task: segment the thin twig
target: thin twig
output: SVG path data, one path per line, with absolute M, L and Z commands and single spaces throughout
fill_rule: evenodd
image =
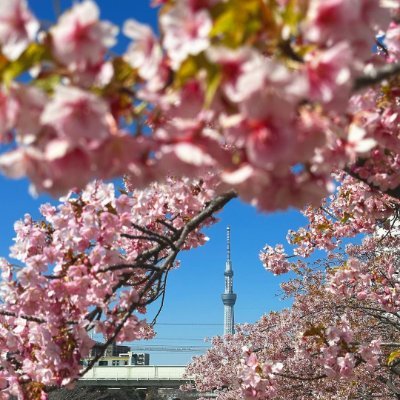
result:
M 307 377 L 294 375 L 282 373 L 273 373 L 274 375 L 289 379 L 295 380 L 306 381 L 311 381 L 323 379 L 327 377 L 327 375 L 325 374 L 318 375 L 313 377 Z

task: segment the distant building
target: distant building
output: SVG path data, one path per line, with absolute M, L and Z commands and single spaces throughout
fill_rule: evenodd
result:
M 150 355 L 147 353 L 132 353 L 131 356 L 131 365 L 149 365 L 150 359 Z
M 149 365 L 150 361 L 150 355 L 147 353 L 133 353 L 129 346 L 122 345 L 118 345 L 115 343 L 113 343 L 109 346 L 108 346 L 103 355 L 95 364 L 95 366 L 113 366 L 144 365 Z M 81 363 L 85 365 L 89 360 L 98 356 L 102 351 L 102 347 L 104 344 L 98 341 L 93 347 L 90 352 L 90 356 Z
M 103 357 L 116 357 L 120 355 L 122 353 L 127 353 L 131 350 L 129 346 L 122 345 L 118 345 L 114 342 L 109 346 L 107 347 L 103 355 Z M 101 354 L 104 343 L 98 342 L 96 342 L 96 343 L 92 348 L 89 355 L 90 358 L 93 358 Z

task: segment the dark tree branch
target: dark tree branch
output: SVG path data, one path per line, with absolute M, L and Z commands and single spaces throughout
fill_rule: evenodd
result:
M 153 326 L 156 324 L 157 319 L 161 312 L 163 308 L 164 304 L 166 291 L 166 287 L 168 275 L 168 271 L 167 271 L 164 278 L 162 294 L 161 303 L 159 308 L 150 325 Z
M 44 319 L 33 316 L 29 316 L 21 314 L 18 314 L 18 315 L 15 313 L 2 310 L 0 311 L 0 315 L 18 318 L 24 319 L 31 322 L 43 323 L 47 322 Z
M 387 64 L 382 67 L 378 68 L 374 68 L 369 71 L 362 76 L 356 78 L 353 87 L 353 91 L 358 91 L 370 87 L 396 75 L 400 73 L 400 63 L 395 63 L 393 64 Z
M 372 189 L 379 192 L 383 194 L 385 194 L 398 200 L 400 200 L 400 186 L 397 187 L 393 189 L 388 189 L 384 191 L 378 187 L 370 183 L 369 183 L 367 179 L 363 178 L 358 174 L 348 167 L 347 167 L 343 170 L 352 177 L 364 183 Z
M 82 370 L 79 375 L 82 376 L 93 367 L 96 362 L 100 359 L 107 347 L 115 340 L 129 318 L 138 307 L 152 303 L 161 296 L 164 298 L 166 280 L 168 272 L 173 265 L 179 252 L 184 245 L 189 235 L 216 212 L 220 210 L 230 201 L 237 196 L 236 192 L 232 190 L 218 196 L 209 202 L 202 211 L 191 219 L 185 226 L 178 230 L 174 231 L 171 237 L 167 238 L 158 234 L 154 235 L 158 239 L 154 247 L 138 255 L 137 259 L 131 266 L 123 265 L 115 266 L 118 268 L 143 268 L 153 258 L 160 260 L 159 254 L 167 252 L 168 254 L 163 261 L 162 265 L 156 267 L 154 264 L 150 263 L 151 269 L 146 285 L 140 290 L 138 302 L 133 302 L 125 312 L 123 317 L 105 343 L 101 346 L 101 350 L 99 354 L 89 361 L 87 367 Z M 105 299 L 105 303 L 111 300 L 116 292 L 123 286 L 127 284 L 130 279 L 134 277 L 134 271 L 127 273 L 113 288 L 111 292 Z M 98 307 L 86 316 L 87 319 L 93 322 L 95 317 L 99 317 L 102 312 Z M 152 236 L 153 232 L 141 227 L 138 229 L 147 235 Z M 94 328 L 90 323 L 87 330 Z
M 177 233 L 178 232 L 178 228 L 177 230 L 173 225 L 169 223 L 164 220 L 160 219 L 158 219 L 157 222 L 163 225 L 174 233 Z

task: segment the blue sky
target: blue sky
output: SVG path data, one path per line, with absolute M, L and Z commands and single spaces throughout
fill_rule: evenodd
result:
M 203 247 L 181 255 L 182 264 L 180 269 L 171 273 L 169 279 L 165 304 L 156 326 L 158 338 L 142 344 L 174 346 L 184 345 L 199 346 L 204 345 L 203 338 L 223 334 L 223 305 L 220 297 L 224 287 L 224 271 L 226 256 L 226 226 L 231 225 L 232 260 L 234 271 L 234 289 L 238 296 L 235 308 L 235 318 L 238 323 L 256 321 L 263 313 L 286 306 L 278 298 L 279 284 L 282 280 L 265 271 L 258 258 L 258 253 L 266 243 L 273 245 L 284 241 L 288 229 L 295 229 L 305 224 L 305 219 L 296 211 L 268 214 L 261 214 L 252 207 L 235 199 L 219 215 L 221 222 L 206 231 L 211 240 Z M 12 181 L 0 176 L 0 184 L 2 189 L 0 201 L 0 256 L 8 256 L 13 234 L 13 223 L 27 212 L 37 218 L 39 205 L 52 199 L 43 195 L 33 199 L 28 192 L 29 182 L 25 180 Z M 125 19 L 132 18 L 156 26 L 156 10 L 149 8 L 149 1 L 143 0 L 130 1 L 116 0 L 103 0 L 98 2 L 102 11 L 102 18 L 109 20 L 120 26 Z M 151 363 L 162 364 L 178 364 L 187 363 L 193 354 L 187 353 L 179 353 L 153 352 L 151 356 Z M 30 0 L 29 5 L 39 19 L 49 21 L 56 20 L 52 0 Z M 120 44 L 113 50 L 119 53 L 125 50 L 128 41 L 122 39 Z M 149 320 L 154 315 L 157 307 L 149 307 Z M 63 8 L 70 5 L 72 1 L 60 1 Z

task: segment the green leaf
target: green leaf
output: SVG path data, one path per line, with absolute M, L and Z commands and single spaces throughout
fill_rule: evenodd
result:
M 210 106 L 218 89 L 222 79 L 222 75 L 219 71 L 217 72 L 212 74 L 209 78 L 209 79 L 205 96 L 205 106 L 206 108 Z
M 304 239 L 305 241 L 305 237 L 297 234 L 293 234 L 290 238 L 290 243 L 293 244 L 298 244 L 302 242 Z
M 18 59 L 14 61 L 10 61 L 1 71 L 1 80 L 7 85 L 17 77 L 39 63 L 46 59 L 50 59 L 50 57 L 46 47 L 44 45 L 36 43 L 31 43 L 28 47 L 21 55 Z
M 211 37 L 218 36 L 226 33 L 230 31 L 235 21 L 235 11 L 232 9 L 228 8 L 225 12 L 220 15 L 215 22 L 213 27 L 210 33 Z
M 113 81 L 125 85 L 131 86 L 135 83 L 137 78 L 137 73 L 122 57 L 118 57 L 113 60 L 113 64 L 114 74 Z
M 345 223 L 349 220 L 352 215 L 346 212 L 345 212 L 343 217 L 342 217 L 340 221 L 341 223 Z
M 303 336 L 306 337 L 318 336 L 320 337 L 324 336 L 325 328 L 322 324 L 317 324 L 319 325 L 314 325 L 312 326 L 303 333 Z
M 61 80 L 61 75 L 52 74 L 51 75 L 37 79 L 32 82 L 34 86 L 38 87 L 39 88 L 48 93 L 53 91 L 55 86 L 59 84 Z
M 396 360 L 399 358 L 400 358 L 400 349 L 397 349 L 390 353 L 390 354 L 387 361 L 388 365 L 390 365 Z
M 293 0 L 289 0 L 287 3 L 286 7 L 282 15 L 282 18 L 285 25 L 291 28 L 291 33 L 295 35 L 298 25 L 301 16 L 297 8 L 297 1 Z
M 328 223 L 322 223 L 317 225 L 317 230 L 321 231 L 322 232 L 330 228 L 330 224 Z
M 210 65 L 207 69 L 208 76 L 207 83 L 207 87 L 204 104 L 206 108 L 209 107 L 214 99 L 215 94 L 217 91 L 221 83 L 222 78 L 222 74 L 220 70 L 214 66 Z
M 189 57 L 182 63 L 179 69 L 176 73 L 174 81 L 175 84 L 179 87 L 183 86 L 189 79 L 195 77 L 200 67 L 198 60 L 196 57 Z
M 243 44 L 254 34 L 258 32 L 262 26 L 263 23 L 262 0 L 231 0 L 215 8 L 213 14 L 214 24 L 209 36 L 216 39 L 218 44 L 222 44 L 228 47 L 235 48 Z
M 191 56 L 184 61 L 175 75 L 174 79 L 174 83 L 177 88 L 181 87 L 189 80 L 196 77 L 200 71 L 205 71 L 207 75 L 206 85 L 207 85 L 205 96 L 205 107 L 208 107 L 212 102 L 221 82 L 222 75 L 219 67 L 211 63 L 202 53 L 196 56 Z

